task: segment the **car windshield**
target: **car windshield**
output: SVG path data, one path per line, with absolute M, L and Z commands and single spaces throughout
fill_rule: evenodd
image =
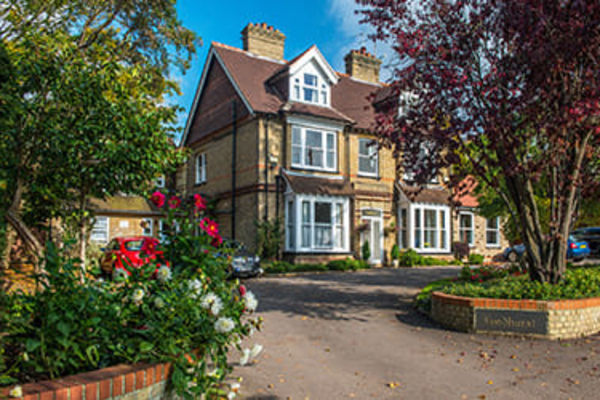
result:
M 126 250 L 131 251 L 140 251 L 143 245 L 143 242 L 145 242 L 141 239 L 137 240 L 132 240 L 125 242 L 125 244 L 124 245 Z

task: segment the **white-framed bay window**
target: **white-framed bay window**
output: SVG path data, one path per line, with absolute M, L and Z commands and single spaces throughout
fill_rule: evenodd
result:
M 345 197 L 312 195 L 304 194 L 289 194 L 286 198 L 286 211 L 285 215 L 286 221 L 286 251 L 295 252 L 337 253 L 348 252 L 350 243 L 349 233 L 349 199 Z
M 450 252 L 450 216 L 451 211 L 449 206 L 432 204 L 416 203 L 402 205 L 398 211 L 398 239 L 399 247 L 405 249 L 411 248 L 422 253 L 446 253 Z
M 494 217 L 492 218 L 486 219 L 486 246 L 491 248 L 496 247 L 500 247 L 500 217 Z
M 361 176 L 374 177 L 378 177 L 378 148 L 376 143 L 372 139 L 366 138 L 359 138 L 358 161 L 358 174 Z
M 468 243 L 470 247 L 474 246 L 474 213 L 466 211 L 461 211 L 458 216 L 459 220 L 459 240 L 464 243 Z
M 317 127 L 318 126 L 301 125 L 293 124 L 292 129 L 292 167 L 303 169 L 330 171 L 335 171 L 337 167 L 337 136 L 336 131 Z

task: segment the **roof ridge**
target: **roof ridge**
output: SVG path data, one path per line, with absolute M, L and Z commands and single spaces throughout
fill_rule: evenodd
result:
M 262 60 L 278 64 L 285 64 L 288 62 L 285 60 L 278 60 L 268 57 L 258 55 L 246 50 L 236 47 L 222 43 L 214 41 L 212 41 L 210 45 L 237 52 L 253 58 Z

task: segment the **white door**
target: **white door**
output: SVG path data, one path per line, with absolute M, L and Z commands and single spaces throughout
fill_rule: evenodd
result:
M 380 210 L 368 210 L 371 211 L 368 216 L 363 213 L 362 220 L 366 225 L 366 229 L 362 233 L 360 243 L 361 244 L 360 253 L 362 258 L 362 250 L 365 240 L 368 240 L 370 251 L 370 257 L 368 261 L 373 264 L 378 264 L 383 262 L 383 220 Z M 372 214 L 377 214 L 380 216 L 375 216 Z

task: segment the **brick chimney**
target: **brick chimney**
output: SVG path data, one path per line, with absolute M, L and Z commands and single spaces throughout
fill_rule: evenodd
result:
M 363 47 L 359 50 L 351 50 L 345 57 L 346 73 L 353 77 L 361 80 L 375 83 L 379 83 L 379 76 L 381 61 L 373 55 L 367 52 L 365 47 Z
M 284 49 L 285 35 L 278 30 L 264 23 L 257 24 L 249 23 L 242 31 L 243 49 L 257 55 L 268 57 L 273 59 L 282 60 L 284 59 Z

